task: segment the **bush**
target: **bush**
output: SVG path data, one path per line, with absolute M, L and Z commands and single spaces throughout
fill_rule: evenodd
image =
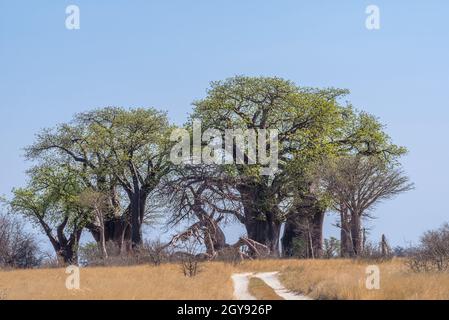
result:
M 229 246 L 222 249 L 219 253 L 217 259 L 217 261 L 219 261 L 236 266 L 242 263 L 242 257 L 240 254 L 240 249 L 236 248 L 238 249 Z
M 323 258 L 330 259 L 335 258 L 340 256 L 340 252 L 341 244 L 340 240 L 339 240 L 334 237 L 330 237 L 329 239 L 324 239 L 323 250 Z
M 137 250 L 133 251 L 121 252 L 120 248 L 113 242 L 107 242 L 106 246 L 108 254 L 108 258 L 104 259 L 97 243 L 93 242 L 88 243 L 80 247 L 79 255 L 80 257 L 80 264 L 84 266 L 126 266 L 144 264 L 160 265 L 161 263 L 170 262 L 172 259 L 172 254 L 166 246 L 159 241 L 147 241 Z M 130 247 L 126 243 L 124 247 Z
M 413 249 L 407 262 L 410 269 L 416 272 L 430 272 L 435 271 L 440 272 L 449 271 L 449 224 L 445 223 L 440 229 L 428 231 L 420 238 L 420 243 L 417 247 Z
M 308 242 L 300 238 L 297 237 L 293 239 L 292 248 L 292 257 L 298 258 L 301 259 L 306 259 L 310 256 L 308 248 Z
M 199 263 L 201 259 L 199 253 L 198 255 L 200 244 L 195 240 L 189 240 L 182 244 L 183 251 L 179 253 L 181 253 L 179 263 L 184 276 L 188 277 L 192 277 L 196 276 L 199 272 Z
M 365 260 L 376 261 L 380 262 L 392 259 L 394 255 L 390 252 L 382 252 L 382 245 L 380 244 L 376 244 L 371 242 L 367 242 L 364 246 L 363 250 L 358 258 Z
M 1 213 L 0 218 L 0 267 L 7 268 L 31 268 L 39 266 L 42 259 L 37 242 L 32 234 L 24 231 L 24 225 L 18 219 L 7 216 Z

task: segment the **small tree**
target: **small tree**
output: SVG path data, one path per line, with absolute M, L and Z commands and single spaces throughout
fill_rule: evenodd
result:
M 81 205 L 92 211 L 98 223 L 100 236 L 99 243 L 99 248 L 102 255 L 103 259 L 108 259 L 108 254 L 106 246 L 105 229 L 105 212 L 108 207 L 108 196 L 96 191 L 90 190 L 85 190 L 79 197 L 79 201 Z
M 324 239 L 323 257 L 329 259 L 337 257 L 340 255 L 340 241 L 333 237 L 328 238 L 330 239 Z

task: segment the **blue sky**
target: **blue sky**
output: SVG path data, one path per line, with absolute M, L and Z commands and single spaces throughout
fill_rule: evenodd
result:
M 417 240 L 422 232 L 449 220 L 446 201 L 449 197 L 449 152 L 447 147 L 449 108 L 449 2 L 444 0 L 416 1 L 195 1 L 111 1 L 101 0 L 43 1 L 0 0 L 0 194 L 8 196 L 12 187 L 22 185 L 25 180 L 24 172 L 29 165 L 22 160 L 22 148 L 33 142 L 33 135 L 41 129 L 69 120 L 74 113 L 96 107 L 115 105 L 127 107 L 150 106 L 167 110 L 171 120 L 179 124 L 184 122 L 194 100 L 203 97 L 210 81 L 222 79 L 236 75 L 263 76 L 280 76 L 294 81 L 299 85 L 325 87 L 330 86 L 351 89 L 350 101 L 356 106 L 379 117 L 396 143 L 406 146 L 411 152 L 403 159 L 404 168 L 416 185 L 416 190 L 378 206 L 375 212 L 378 219 L 371 223 L 373 239 L 385 233 L 392 243 L 404 245 Z M 71 4 L 79 5 L 81 13 L 81 30 L 65 29 L 65 7 Z M 365 9 L 370 3 L 380 7 L 381 29 L 372 31 L 365 29 Z M 235 226 L 229 231 L 230 241 L 244 231 Z M 336 233 L 328 218 L 327 234 Z

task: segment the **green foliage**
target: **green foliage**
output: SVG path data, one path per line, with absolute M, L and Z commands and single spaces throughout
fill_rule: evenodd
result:
M 406 152 L 405 148 L 393 144 L 378 119 L 367 113 L 358 111 L 342 101 L 349 92 L 344 89 L 299 87 L 290 81 L 275 77 L 250 77 L 238 76 L 222 81 L 213 82 L 205 98 L 194 102 L 194 109 L 186 128 L 191 131 L 191 123 L 195 118 L 202 121 L 203 131 L 209 128 L 219 129 L 223 132 L 227 129 L 277 129 L 279 134 L 279 170 L 272 176 L 260 176 L 260 165 L 236 164 L 226 165 L 215 171 L 226 176 L 221 183 L 237 189 L 242 197 L 242 204 L 253 213 L 256 220 L 283 222 L 289 212 L 286 208 L 301 201 L 307 195 L 314 195 L 319 206 L 327 208 L 333 200 L 319 188 L 317 172 L 325 161 L 332 162 L 347 156 L 360 155 L 381 159 L 387 164 L 394 163 Z M 29 172 L 30 180 L 27 187 L 15 189 L 11 207 L 40 225 L 44 222 L 57 225 L 67 219 L 67 227 L 84 226 L 93 221 L 92 209 L 81 202 L 79 197 L 87 191 L 104 195 L 108 204 L 106 216 L 117 216 L 119 212 L 132 215 L 134 242 L 136 225 L 143 223 L 146 201 L 164 178 L 169 179 L 174 167 L 169 158 L 170 150 L 174 143 L 170 141 L 170 134 L 175 127 L 170 124 L 165 113 L 152 108 L 125 109 L 118 107 L 107 107 L 77 114 L 73 121 L 39 133 L 35 143 L 26 149 L 26 157 L 39 164 Z M 303 245 L 298 243 L 299 252 Z
M 30 176 L 30 180 L 27 187 L 23 188 L 18 188 L 13 190 L 13 198 L 10 203 L 11 207 L 14 212 L 19 213 L 30 219 L 34 223 L 38 225 L 46 224 L 55 226 L 67 218 L 67 227 L 71 229 L 87 224 L 91 218 L 90 213 L 83 208 L 79 203 L 79 197 L 84 187 L 82 182 L 78 176 L 67 166 L 58 167 L 45 165 L 35 167 L 29 171 Z
M 138 179 L 137 183 L 153 187 L 168 170 L 169 164 L 167 155 L 171 146 L 169 139 L 170 132 L 173 128 L 169 124 L 165 113 L 151 108 L 147 109 L 140 108 L 127 110 L 116 107 L 108 107 L 78 114 L 72 123 L 61 125 L 52 130 L 46 129 L 37 135 L 37 141 L 25 150 L 27 157 L 34 160 L 49 161 L 59 163 L 70 163 L 72 166 L 91 188 L 100 191 L 109 189 L 107 182 L 114 183 L 116 179 L 125 188 L 131 189 L 134 182 L 133 178 Z
M 342 105 L 341 100 L 350 92 L 341 89 L 329 88 L 324 89 L 299 87 L 289 81 L 275 77 L 247 77 L 239 76 L 221 81 L 213 82 L 204 99 L 194 102 L 195 109 L 190 119 L 201 119 L 204 131 L 206 128 L 229 129 L 277 129 L 279 133 L 279 171 L 271 178 L 260 176 L 259 165 L 228 165 L 226 170 L 237 186 L 242 184 L 256 189 L 260 196 L 257 205 L 261 212 L 257 218 L 263 220 L 264 211 L 277 211 L 279 220 L 286 216 L 279 209 L 281 203 L 286 200 L 301 201 L 303 195 L 312 193 L 316 195 L 321 205 L 325 207 L 330 205 L 331 199 L 317 188 L 316 175 L 317 168 L 323 161 L 351 154 L 360 154 L 378 157 L 387 162 L 393 162 L 406 152 L 405 148 L 392 144 L 381 123 L 375 117 L 364 112 L 358 112 L 350 105 Z
M 339 240 L 334 237 L 331 237 L 327 239 L 324 239 L 324 246 L 323 248 L 324 258 L 335 258 L 340 256 L 341 248 L 341 244 L 340 240 Z
M 292 256 L 297 258 L 304 259 L 308 258 L 310 256 L 309 254 L 309 250 L 308 246 L 309 246 L 308 242 L 304 239 L 303 238 L 295 237 L 292 241 L 293 245 L 292 246 Z

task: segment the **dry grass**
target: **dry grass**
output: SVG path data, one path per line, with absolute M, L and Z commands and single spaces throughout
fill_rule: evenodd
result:
M 449 299 L 449 274 L 418 274 L 408 271 L 402 260 L 396 260 L 380 263 L 345 260 L 321 260 L 309 261 L 296 261 L 283 269 L 281 280 L 287 288 L 304 294 L 315 299 L 336 299 L 357 300 L 361 299 L 403 300 Z M 365 274 L 367 265 L 378 265 L 380 269 L 380 290 L 368 290 L 365 284 L 367 275 Z
M 278 296 L 272 288 L 267 285 L 264 281 L 259 278 L 255 277 L 251 277 L 253 278 L 250 278 L 249 286 L 249 290 L 250 294 L 257 298 L 257 300 L 284 300 L 279 296 Z
M 31 270 L 0 272 L 0 291 L 6 299 L 51 299 L 106 299 L 121 300 L 125 299 L 146 300 L 155 300 L 164 299 L 171 300 L 202 299 L 209 300 L 222 299 L 226 300 L 232 299 L 233 285 L 230 278 L 233 267 L 219 263 L 209 263 L 201 268 L 201 272 L 194 278 L 185 277 L 179 265 L 163 265 L 158 267 L 148 266 L 124 267 L 92 268 L 81 269 L 80 278 L 80 290 L 68 291 L 65 286 L 67 276 L 64 269 Z
M 403 261 L 397 260 L 378 264 L 381 271 L 381 290 L 368 290 L 365 286 L 366 277 L 365 270 L 366 266 L 373 263 L 345 260 L 262 260 L 245 262 L 237 266 L 216 262 L 200 264 L 200 272 L 196 277 L 188 278 L 183 275 L 179 265 L 120 267 L 90 268 L 81 269 L 81 290 L 69 291 L 65 288 L 65 269 L 54 269 L 11 271 L 0 271 L 0 299 L 112 299 L 116 300 L 131 299 L 166 299 L 171 300 L 202 299 L 211 300 L 220 299 L 227 300 L 232 299 L 233 289 L 231 277 L 232 273 L 281 271 L 281 279 L 286 287 L 316 299 L 449 299 L 449 274 L 417 274 L 409 272 L 404 265 Z M 261 297 L 266 297 L 264 293 Z

